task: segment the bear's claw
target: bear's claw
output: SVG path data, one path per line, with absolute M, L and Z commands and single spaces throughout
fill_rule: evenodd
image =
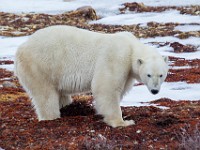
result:
M 104 122 L 108 124 L 109 125 L 114 128 L 119 127 L 124 127 L 132 125 L 135 125 L 135 121 L 133 120 L 124 120 L 126 121 L 122 120 L 123 121 L 119 120 L 121 121 L 115 120 L 109 120 L 109 121 L 104 119 Z

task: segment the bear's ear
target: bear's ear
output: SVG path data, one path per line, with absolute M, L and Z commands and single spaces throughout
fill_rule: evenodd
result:
M 168 56 L 162 56 L 165 62 L 168 63 Z
M 139 66 L 143 64 L 145 62 L 141 59 L 139 59 L 138 58 L 137 63 Z

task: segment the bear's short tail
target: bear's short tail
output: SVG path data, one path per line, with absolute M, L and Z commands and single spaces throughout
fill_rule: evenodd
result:
M 17 76 L 19 75 L 18 71 L 20 71 L 18 69 L 21 62 L 23 60 L 22 55 L 24 50 L 26 49 L 25 44 L 24 42 L 23 44 L 19 46 L 15 54 L 14 65 L 14 75 Z
M 15 54 L 14 67 L 14 75 L 17 76 L 18 76 L 17 71 L 18 60 L 17 53 Z
M 21 58 L 22 60 L 21 55 L 23 51 L 22 52 L 23 48 L 23 45 L 21 45 L 17 50 L 16 54 L 15 52 L 14 66 L 14 75 L 17 76 L 19 75 L 18 70 L 20 64 Z

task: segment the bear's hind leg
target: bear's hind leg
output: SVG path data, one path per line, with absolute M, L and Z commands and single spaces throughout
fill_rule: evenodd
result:
M 59 96 L 57 91 L 54 86 L 49 77 L 44 74 L 43 72 L 41 73 L 37 66 L 33 62 L 32 65 L 30 60 L 29 62 L 29 58 L 31 61 L 31 57 L 22 57 L 23 52 L 20 56 L 20 59 L 16 62 L 18 62 L 16 68 L 17 75 L 21 84 L 29 94 L 29 95 L 32 99 L 32 103 L 34 106 L 37 115 L 39 120 L 52 120 L 60 117 L 59 102 Z
M 39 121 L 44 120 L 53 120 L 59 118 L 60 118 L 59 101 L 59 97 L 58 93 L 54 89 L 47 86 L 43 90 L 40 88 L 37 90 L 41 89 L 38 92 L 34 91 L 34 94 L 32 94 L 33 99 L 32 100 L 33 103 L 36 111 L 36 113 L 38 117 Z
M 60 92 L 59 106 L 60 109 L 66 106 L 71 104 L 72 103 L 72 99 L 70 95 L 65 93 L 66 92 L 61 91 L 63 92 Z

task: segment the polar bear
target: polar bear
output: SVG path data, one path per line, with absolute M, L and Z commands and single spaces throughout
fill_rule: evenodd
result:
M 162 57 L 157 51 L 150 47 L 144 45 L 129 32 L 122 32 L 111 34 L 98 33 L 77 28 L 75 27 L 58 25 L 42 29 L 33 34 L 28 40 L 19 47 L 16 53 L 15 66 L 15 72 L 21 84 L 29 94 L 31 98 L 39 120 L 52 120 L 60 117 L 60 108 L 70 104 L 72 102 L 71 95 L 83 92 L 92 91 L 95 102 L 96 111 L 104 117 L 104 122 L 113 127 L 134 125 L 134 120 L 123 120 L 120 105 L 120 101 L 125 94 L 130 90 L 134 83 L 135 79 L 141 81 L 147 86 L 151 93 L 156 94 L 159 92 L 161 84 L 166 78 L 168 70 L 167 57 Z

